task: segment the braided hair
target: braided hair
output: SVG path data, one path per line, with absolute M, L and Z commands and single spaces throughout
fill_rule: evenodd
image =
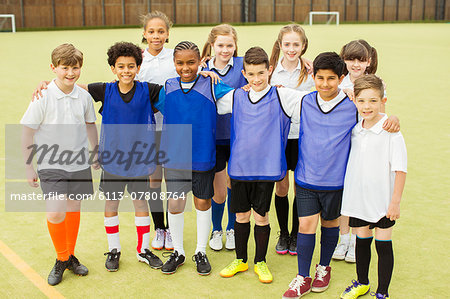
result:
M 188 41 L 182 41 L 175 46 L 173 54 L 175 56 L 176 53 L 180 51 L 186 50 L 190 50 L 195 52 L 200 60 L 200 53 L 199 49 L 195 43 Z

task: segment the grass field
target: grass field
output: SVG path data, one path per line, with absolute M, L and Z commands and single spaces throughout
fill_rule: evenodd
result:
M 304 26 L 310 43 L 305 57 L 312 59 L 322 51 L 340 51 L 342 45 L 353 39 L 364 38 L 377 49 L 379 54 L 378 73 L 387 84 L 388 103 L 387 112 L 398 116 L 401 121 L 401 129 L 407 143 L 409 163 L 407 181 L 402 203 L 402 215 L 394 230 L 395 267 L 390 290 L 391 298 L 446 298 L 450 274 L 450 245 L 448 216 L 450 212 L 450 108 L 448 86 L 450 63 L 448 56 L 450 45 L 450 24 L 376 24 L 378 25 Z M 166 298 L 280 298 L 297 271 L 296 257 L 276 255 L 274 249 L 278 227 L 273 207 L 271 211 L 272 232 L 267 260 L 274 277 L 273 284 L 261 285 L 252 270 L 229 279 L 222 279 L 218 272 L 234 258 L 234 252 L 207 252 L 213 268 L 211 276 L 201 277 L 196 274 L 194 264 L 190 259 L 196 244 L 195 214 L 191 212 L 186 214 L 185 235 L 186 264 L 174 275 L 166 276 L 136 261 L 135 252 L 136 237 L 133 213 L 121 213 L 120 218 L 121 243 L 123 252 L 119 273 L 110 273 L 105 270 L 103 254 L 107 248 L 102 213 L 83 213 L 77 247 L 77 255 L 90 271 L 88 277 L 76 277 L 67 271 L 63 282 L 54 289 L 67 298 L 131 298 L 135 297 Z M 116 41 L 140 42 L 141 29 L 103 30 L 0 33 L 0 63 L 2 75 L 0 84 L 1 124 L 17 124 L 27 107 L 33 90 L 39 81 L 53 77 L 49 67 L 51 50 L 63 42 L 71 42 L 85 53 L 85 61 L 80 82 L 85 83 L 114 80 L 106 61 L 106 49 Z M 5 176 L 1 177 L 0 192 L 1 205 L 0 214 L 0 298 L 42 298 L 46 297 L 20 270 L 29 274 L 34 271 L 45 281 L 54 261 L 55 255 L 46 227 L 44 213 L 20 213 L 4 212 Z M 243 55 L 246 49 L 257 44 L 270 52 L 280 26 L 247 26 L 237 27 L 239 38 L 239 54 Z M 307 298 L 336 298 L 355 276 L 355 266 L 344 262 L 332 262 L 333 277 L 329 290 L 322 294 L 310 294 Z M 209 27 L 177 28 L 171 30 L 169 47 L 174 47 L 180 40 L 190 40 L 203 47 Z M 34 270 L 25 270 L 24 265 L 11 264 L 5 256 L 5 244 Z M 5 172 L 5 130 L 1 130 L 0 171 Z M 376 254 L 372 253 L 370 279 L 376 289 Z M 252 235 L 249 241 L 249 256 L 252 263 L 254 244 Z M 319 260 L 317 246 L 313 264 Z

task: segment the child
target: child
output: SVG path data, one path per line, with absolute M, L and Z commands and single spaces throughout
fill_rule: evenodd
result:
M 211 223 L 211 199 L 214 194 L 213 187 L 215 159 L 216 132 L 216 100 L 233 89 L 222 83 L 212 85 L 211 78 L 204 78 L 197 75 L 200 64 L 200 53 L 198 47 L 192 42 L 182 41 L 174 49 L 174 59 L 175 67 L 179 77 L 167 80 L 164 88 L 160 93 L 160 100 L 165 103 L 163 111 L 165 129 L 162 136 L 162 147 L 168 155 L 168 162 L 164 164 L 166 183 L 169 200 L 169 223 L 174 247 L 174 251 L 162 267 L 162 273 L 167 274 L 175 273 L 178 267 L 185 263 L 185 254 L 183 246 L 184 210 L 186 203 L 186 194 L 192 190 L 197 217 L 197 246 L 193 257 L 199 275 L 209 275 L 211 271 L 211 266 L 206 255 L 206 249 Z M 192 132 L 192 150 L 186 150 L 186 144 L 183 139 L 177 140 L 172 134 L 177 135 L 177 132 L 171 132 L 170 125 L 183 124 Z M 190 165 L 177 164 L 177 153 L 189 153 Z
M 291 120 L 299 115 L 300 98 L 308 92 L 299 92 L 291 89 L 271 87 L 269 83 L 269 77 L 272 71 L 266 51 L 259 47 L 253 47 L 247 51 L 244 57 L 244 69 L 243 73 L 250 85 L 250 92 L 238 89 L 219 100 L 217 104 L 219 114 L 232 112 L 231 125 L 231 153 L 228 171 L 231 181 L 231 210 L 236 213 L 235 233 L 236 247 L 236 259 L 220 272 L 221 277 L 233 277 L 236 273 L 248 270 L 248 264 L 247 245 L 250 232 L 250 217 L 253 209 L 253 216 L 255 220 L 254 233 L 256 248 L 254 261 L 255 265 L 254 270 L 262 283 L 271 283 L 273 278 L 266 263 L 266 256 L 270 233 L 269 218 L 268 213 L 273 192 L 274 182 L 283 179 L 286 174 L 287 167 L 284 153 Z
M 148 44 L 148 48 L 143 53 L 143 60 L 139 72 L 136 76 L 137 80 L 163 85 L 167 79 L 178 76 L 175 69 L 173 61 L 173 50 L 164 47 L 164 44 L 168 42 L 169 34 L 169 30 L 172 24 L 167 16 L 163 13 L 158 11 L 154 11 L 143 16 L 143 35 L 142 42 Z M 155 228 L 155 237 L 151 243 L 152 249 L 159 250 L 163 248 L 167 250 L 173 250 L 173 246 L 169 228 L 164 222 L 164 210 L 163 203 L 159 198 L 156 200 L 148 200 Z M 161 165 L 157 165 L 155 172 L 150 176 L 150 192 L 157 194 L 161 193 L 162 170 Z M 158 148 L 160 142 L 163 115 L 158 111 L 155 115 L 156 128 L 155 137 L 155 142 Z M 167 218 L 167 210 L 166 212 L 166 220 Z
M 299 150 L 299 156 L 295 172 L 296 192 L 299 220 L 299 231 L 297 239 L 297 247 L 298 273 L 289 286 L 288 290 L 284 293 L 283 298 L 298 298 L 310 292 L 323 292 L 328 288 L 331 277 L 331 271 L 330 262 L 339 237 L 338 219 L 340 215 L 341 202 L 345 171 L 350 148 L 351 131 L 358 119 L 357 111 L 354 105 L 338 87 L 343 78 L 344 62 L 334 51 L 318 54 L 314 61 L 314 80 L 317 91 L 309 94 L 302 99 L 300 117 Z M 319 218 L 321 222 L 321 245 L 320 262 L 316 266 L 316 271 L 314 281 L 309 275 L 310 267 L 315 245 L 316 231 Z
M 214 184 L 214 196 L 212 202 L 212 232 L 209 244 L 210 248 L 219 252 L 223 247 L 222 238 L 223 234 L 222 225 L 222 220 L 226 199 L 228 196 L 228 222 L 226 230 L 226 239 L 225 248 L 229 250 L 235 250 L 235 245 L 234 230 L 235 214 L 230 211 L 230 198 L 231 192 L 229 180 L 225 170 L 230 154 L 230 125 L 231 114 L 217 115 L 216 150 L 216 160 Z M 202 60 L 211 57 L 211 48 L 214 49 L 215 56 L 208 61 L 207 66 L 202 70 L 212 70 L 218 74 L 225 84 L 233 88 L 239 88 L 247 84 L 247 82 L 242 73 L 243 65 L 243 58 L 237 56 L 237 34 L 235 29 L 226 23 L 213 27 L 203 48 L 202 55 Z
M 65 270 L 69 269 L 75 274 L 84 276 L 88 274 L 88 269 L 78 261 L 74 254 L 80 221 L 80 211 L 81 201 L 76 199 L 93 193 L 92 179 L 88 155 L 88 140 L 92 147 L 96 149 L 98 143 L 97 130 L 95 124 L 96 117 L 90 95 L 84 90 L 75 85 L 80 76 L 83 62 L 83 54 L 71 44 L 62 44 L 53 50 L 51 57 L 52 62 L 51 69 L 57 76 L 48 86 L 47 91 L 43 93 L 44 101 L 35 101 L 31 102 L 21 121 L 23 128 L 22 148 L 26 162 L 26 172 L 28 183 L 35 188 L 39 186 L 37 182 L 38 177 L 31 162 L 27 161 L 33 155 L 32 150 L 33 144 L 39 147 L 54 145 L 58 146 L 58 158 L 68 152 L 79 158 L 71 163 L 65 165 L 50 163 L 49 157 L 38 157 L 38 173 L 41 183 L 41 187 L 47 202 L 47 225 L 57 256 L 56 262 L 48 277 L 48 283 L 53 286 L 60 283 Z M 99 169 L 98 164 L 93 164 L 94 169 Z
M 367 74 L 375 74 L 377 67 L 377 53 L 376 49 L 372 47 L 364 40 L 354 40 L 343 46 L 341 50 L 340 57 L 344 60 L 346 67 L 343 74 L 347 74 L 338 88 L 353 94 L 353 85 L 355 80 Z M 342 215 L 339 220 L 340 230 L 340 241 L 336 247 L 332 258 L 338 260 L 345 260 L 346 262 L 353 263 L 356 261 L 355 255 L 356 235 L 355 233 L 350 234 L 350 228 L 348 224 L 348 217 Z M 382 108 L 383 114 L 385 108 L 383 103 Z
M 344 184 L 344 190 L 341 214 L 350 217 L 349 224 L 356 232 L 356 263 L 357 279 L 341 294 L 341 298 L 356 298 L 368 292 L 370 287 L 368 278 L 369 266 L 371 257 L 372 229 L 375 228 L 375 245 L 378 256 L 378 288 L 374 296 L 378 298 L 388 298 L 388 288 L 392 274 L 394 260 L 391 239 L 393 227 L 400 214 L 400 203 L 406 177 L 407 165 L 406 147 L 401 133 L 388 133 L 382 129 L 382 124 L 388 117 L 381 113 L 382 103 L 386 101 L 382 80 L 374 75 L 367 75 L 356 80 L 354 88 L 355 96 L 355 104 L 362 118 L 352 131 L 351 148 Z
M 297 24 L 290 24 L 281 28 L 277 39 L 274 44 L 270 61 L 270 63 L 275 69 L 270 79 L 271 86 L 280 85 L 301 91 L 310 91 L 314 85 L 314 82 L 301 58 L 306 51 L 308 46 L 308 41 L 305 32 L 301 26 Z M 275 201 L 275 205 L 277 217 L 280 229 L 279 238 L 276 247 L 277 254 L 285 254 L 288 252 L 292 255 L 296 255 L 298 226 L 297 205 L 294 197 L 293 204 L 292 229 L 290 235 L 288 228 L 289 200 L 288 201 L 289 181 L 289 171 L 282 181 L 276 182 Z M 287 144 L 285 152 L 287 161 L 288 170 L 294 171 L 297 163 L 298 155 L 298 147 L 299 123 L 291 123 Z M 283 54 L 282 58 L 279 62 L 280 50 Z

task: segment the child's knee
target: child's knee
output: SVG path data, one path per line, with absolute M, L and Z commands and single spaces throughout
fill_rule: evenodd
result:
M 287 196 L 289 189 L 289 182 L 286 178 L 281 181 L 276 183 L 276 195 L 281 196 Z
M 57 224 L 63 222 L 65 218 L 65 212 L 47 212 L 47 219 L 50 223 Z
M 261 226 L 265 226 L 269 224 L 269 217 L 267 212 L 264 216 L 262 216 L 255 212 L 253 215 L 254 215 L 254 217 L 256 225 Z
M 246 223 L 250 222 L 251 211 L 247 211 L 249 212 L 240 213 L 236 213 L 236 221 L 239 223 Z
M 194 201 L 195 207 L 197 210 L 204 211 L 208 210 L 211 206 L 211 199 L 201 199 L 194 197 Z

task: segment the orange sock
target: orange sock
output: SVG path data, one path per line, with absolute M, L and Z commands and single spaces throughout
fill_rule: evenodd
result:
M 48 229 L 56 252 L 57 254 L 57 259 L 61 261 L 67 261 L 69 258 L 69 252 L 67 248 L 66 235 L 66 226 L 65 221 L 56 224 L 52 223 L 47 220 Z
M 76 212 L 66 212 L 65 222 L 66 228 L 66 236 L 67 248 L 69 252 L 70 255 L 74 255 L 74 251 L 77 239 L 79 229 L 80 221 L 80 211 Z

